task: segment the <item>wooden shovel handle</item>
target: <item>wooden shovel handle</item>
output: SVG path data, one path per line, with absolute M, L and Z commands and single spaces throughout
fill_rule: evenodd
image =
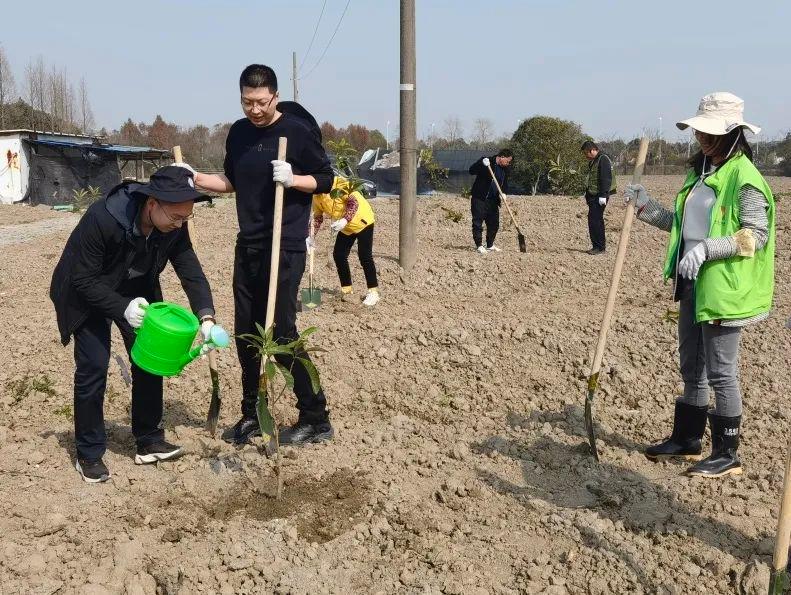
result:
M 605 309 L 601 325 L 594 359 L 592 365 L 590 374 L 591 378 L 600 371 L 608 333 L 616 299 L 633 220 L 634 208 L 634 201 L 630 200 L 627 205 L 617 251 L 615 263 Z M 638 184 L 641 180 L 648 148 L 648 139 L 643 137 L 640 143 L 638 155 L 632 178 L 632 184 Z
M 489 171 L 492 179 L 497 189 L 503 203 L 504 203 L 514 225 L 519 233 L 522 233 L 514 214 L 511 209 L 508 202 L 506 197 L 501 188 L 491 167 L 491 165 L 486 165 Z
M 216 371 L 217 369 L 217 360 L 216 362 L 217 355 L 214 349 L 208 352 L 208 356 L 210 369 Z M 174 162 L 183 163 L 183 156 L 181 147 L 178 145 L 173 147 L 172 151 L 174 159 Z M 187 223 L 188 234 L 192 243 L 194 234 L 194 223 L 190 218 Z
M 274 321 L 280 253 L 280 249 L 282 225 L 282 218 L 284 194 L 284 187 L 282 183 L 276 183 L 272 241 L 269 284 L 265 324 L 266 330 L 270 329 Z M 278 160 L 284 161 L 286 158 L 287 142 L 287 138 L 280 136 L 278 147 Z
M 789 451 L 786 458 L 786 462 L 784 474 L 783 489 L 776 536 L 773 560 L 773 567 L 775 571 L 784 571 L 788 560 L 788 549 L 791 536 L 791 446 L 789 444 Z

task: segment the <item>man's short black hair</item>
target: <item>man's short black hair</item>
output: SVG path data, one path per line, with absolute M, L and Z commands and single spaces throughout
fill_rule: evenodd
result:
M 586 152 L 592 150 L 599 150 L 599 149 L 598 145 L 594 142 L 590 140 L 586 141 L 582 144 L 581 151 Z
M 241 92 L 243 87 L 256 88 L 261 88 L 266 87 L 273 94 L 277 92 L 278 88 L 277 77 L 273 69 L 267 66 L 259 64 L 251 64 L 244 69 L 241 74 L 239 83 Z
M 504 148 L 497 153 L 497 157 L 511 158 L 513 157 L 513 153 L 510 149 Z

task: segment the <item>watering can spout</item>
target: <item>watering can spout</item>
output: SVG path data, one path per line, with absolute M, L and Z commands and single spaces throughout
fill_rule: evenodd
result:
M 199 356 L 204 345 L 210 345 L 216 348 L 226 348 L 229 344 L 229 337 L 227 331 L 218 325 L 216 325 L 211 328 L 209 339 L 203 343 L 193 348 L 181 358 L 180 365 L 182 369 Z

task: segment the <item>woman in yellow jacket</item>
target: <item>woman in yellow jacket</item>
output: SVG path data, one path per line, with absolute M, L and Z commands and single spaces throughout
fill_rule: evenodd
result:
M 359 260 L 365 275 L 368 291 L 362 303 L 367 306 L 374 306 L 379 300 L 377 274 L 372 252 L 374 229 L 374 213 L 369 203 L 360 192 L 345 193 L 344 197 L 333 198 L 330 193 L 313 195 L 313 216 L 314 234 L 318 231 L 326 214 L 333 221 L 330 226 L 331 230 L 337 234 L 333 252 L 333 257 L 338 271 L 342 292 L 345 296 L 352 292 L 352 282 L 348 259 L 353 245 L 357 240 Z M 348 189 L 348 182 L 344 177 L 336 176 L 333 182 L 333 189 Z

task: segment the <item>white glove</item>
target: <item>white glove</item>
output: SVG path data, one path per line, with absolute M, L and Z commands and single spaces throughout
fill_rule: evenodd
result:
M 176 162 L 171 165 L 175 167 L 180 167 L 185 169 L 188 170 L 192 175 L 194 179 L 197 173 L 196 170 L 186 163 L 182 162 Z
M 272 160 L 271 162 L 273 166 L 273 181 L 282 183 L 284 187 L 289 188 L 293 185 L 293 173 L 291 164 L 285 161 L 277 160 Z
M 484 157 L 482 161 L 483 165 L 486 167 L 490 166 L 490 161 L 488 157 Z
M 598 204 L 601 206 L 606 206 L 607 200 L 607 198 L 603 196 L 600 196 L 598 199 Z
M 143 306 L 148 306 L 149 304 L 145 298 L 139 297 L 133 299 L 128 305 L 124 313 L 125 320 L 129 323 L 132 328 L 139 328 L 142 324 L 145 313 Z
M 651 197 L 643 186 L 639 184 L 628 184 L 625 190 L 624 203 L 627 204 L 634 199 L 634 204 L 637 209 L 643 208 L 651 198 Z
M 333 232 L 339 232 L 343 230 L 348 224 L 348 220 L 344 217 L 333 222 L 330 226 Z
M 702 242 L 698 244 L 684 256 L 678 266 L 678 271 L 679 275 L 689 280 L 696 279 L 700 268 L 707 258 L 705 244 Z
M 204 342 L 209 340 L 211 335 L 211 330 L 214 325 L 215 327 L 215 322 L 211 320 L 206 320 L 200 324 L 200 331 Z
M 306 249 L 309 255 L 314 249 L 315 247 L 315 240 L 309 236 L 310 237 L 307 237 L 305 241 L 306 245 Z

